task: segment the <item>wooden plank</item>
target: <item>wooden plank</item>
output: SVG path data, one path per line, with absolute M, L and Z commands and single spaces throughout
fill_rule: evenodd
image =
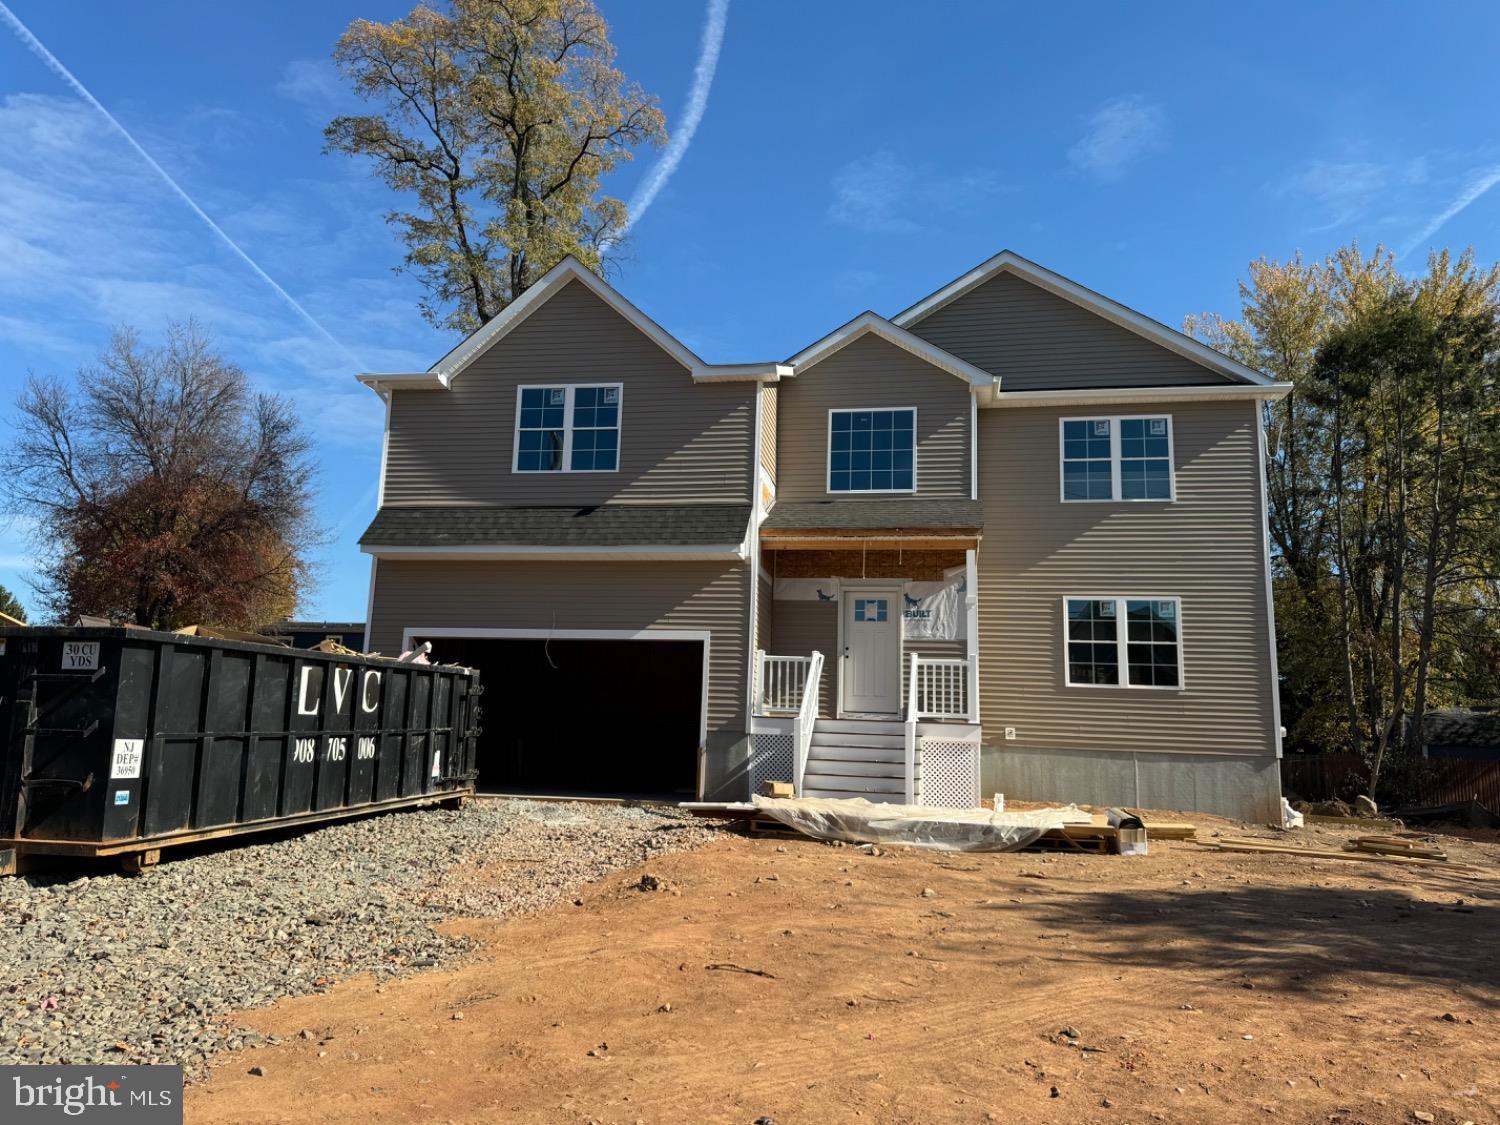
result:
M 1413 866 L 1434 867 L 1477 873 L 1480 869 L 1472 866 L 1434 859 L 1356 852 L 1295 848 L 1256 840 L 1221 840 L 1213 843 L 1201 843 L 1205 847 L 1216 851 L 1256 854 L 1290 855 L 1310 859 L 1352 860 Z

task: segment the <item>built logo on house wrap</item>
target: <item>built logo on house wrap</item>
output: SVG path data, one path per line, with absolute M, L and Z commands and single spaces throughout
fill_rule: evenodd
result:
M 102 1125 L 182 1125 L 183 1070 L 177 1065 L 148 1065 L 125 1067 L 0 1065 L 0 1121 L 22 1125 L 51 1125 L 55 1123 L 96 1122 Z

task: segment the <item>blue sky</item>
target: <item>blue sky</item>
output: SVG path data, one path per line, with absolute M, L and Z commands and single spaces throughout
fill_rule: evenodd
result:
M 700 125 L 619 258 L 616 282 L 630 298 L 710 361 L 783 358 L 865 308 L 892 314 L 1006 246 L 1174 326 L 1190 311 L 1236 311 L 1236 282 L 1253 256 L 1319 255 L 1350 239 L 1391 246 L 1414 271 L 1430 245 L 1473 246 L 1483 262 L 1500 257 L 1500 150 L 1492 72 L 1500 5 L 1266 4 L 1254 12 L 1226 5 L 832 4 L 732 0 Z M 391 271 L 401 252 L 383 217 L 393 201 L 356 161 L 320 154 L 322 124 L 354 106 L 326 59 L 337 36 L 352 18 L 393 19 L 409 6 L 380 0 L 261 0 L 249 5 L 153 0 L 130 4 L 2 0 L 246 254 L 328 331 L 323 336 L 224 244 L 101 115 L 43 64 L 0 18 L 0 400 L 13 401 L 27 371 L 67 373 L 96 356 L 114 324 L 136 324 L 154 339 L 168 318 L 197 317 L 262 387 L 296 396 L 319 443 L 321 520 L 332 534 L 305 616 L 362 619 L 368 567 L 355 542 L 373 511 L 382 418 L 376 397 L 353 382 L 354 370 L 423 370 L 455 342 L 420 320 L 415 281 Z M 660 98 L 672 130 L 689 110 L 709 9 L 701 2 L 603 3 L 624 71 Z M 0 534 L 0 581 L 30 602 L 27 529 L 15 521 Z M 628 199 L 663 157 L 651 149 L 613 178 L 609 190 Z

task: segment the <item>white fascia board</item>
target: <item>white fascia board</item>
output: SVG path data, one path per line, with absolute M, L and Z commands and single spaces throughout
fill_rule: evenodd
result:
M 1047 406 L 1117 405 L 1269 399 L 1279 399 L 1294 389 L 1291 383 L 1272 383 L 1265 385 L 1234 384 L 1168 387 L 1111 388 L 1067 390 L 1047 390 L 997 393 L 992 401 L 980 403 L 985 408 L 1013 408 Z
M 1254 385 L 1272 385 L 1274 379 L 1230 358 L 1191 337 L 1008 250 L 1004 250 L 892 318 L 893 323 L 906 329 L 998 274 L 1009 272 L 1231 379 Z
M 383 397 L 388 390 L 397 389 L 443 389 L 446 385 L 432 372 L 406 372 L 404 373 L 359 373 L 355 377 L 358 382 L 370 388 Z
M 455 546 L 429 546 L 361 544 L 361 551 L 381 559 L 490 561 L 515 560 L 554 561 L 577 560 L 608 561 L 684 561 L 743 560 L 748 554 L 747 542 L 742 541 L 736 544 L 695 547 L 678 547 L 647 545 L 623 546 Z
M 791 366 L 781 363 L 766 362 L 762 363 L 723 364 L 705 364 L 693 370 L 692 377 L 695 382 L 747 381 L 775 381 L 794 375 L 794 370 Z
M 997 380 L 995 376 L 938 347 L 871 311 L 866 311 L 790 358 L 787 362 L 795 371 L 810 367 L 863 336 L 873 333 L 924 361 L 961 379 L 976 388 L 989 387 Z
M 698 356 L 575 258 L 571 256 L 565 258 L 496 316 L 461 342 L 430 369 L 446 386 L 476 358 L 520 323 L 570 281 L 578 280 L 687 369 L 694 371 L 707 367 Z

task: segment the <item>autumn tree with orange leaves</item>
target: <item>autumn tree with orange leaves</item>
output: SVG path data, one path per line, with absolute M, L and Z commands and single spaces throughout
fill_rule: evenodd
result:
M 41 559 L 39 593 L 48 615 L 63 622 L 85 614 L 167 630 L 194 623 L 255 630 L 291 614 L 311 578 L 307 554 L 320 537 L 312 518 L 312 471 L 307 440 L 288 399 L 253 392 L 244 371 L 223 358 L 199 326 L 170 325 L 163 346 L 147 348 L 133 329 L 119 329 L 95 366 L 81 368 L 74 380 L 31 377 L 16 406 L 16 438 L 3 487 L 11 514 L 34 522 Z

